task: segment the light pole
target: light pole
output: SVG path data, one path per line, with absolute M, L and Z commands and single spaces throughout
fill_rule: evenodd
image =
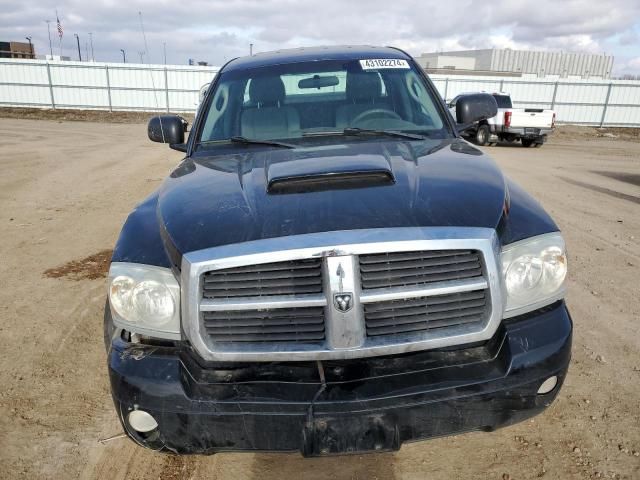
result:
M 74 35 L 77 41 L 77 47 L 79 59 L 80 63 L 82 61 L 80 45 L 79 36 L 77 33 L 74 33 Z
M 143 58 L 143 56 L 145 52 L 143 51 L 139 51 L 138 54 L 139 52 L 140 59 L 140 63 L 142 64 L 144 63 Z
M 253 53 L 253 43 L 250 43 L 250 55 L 254 54 Z
M 28 36 L 30 37 L 24 37 L 28 40 L 29 44 L 29 54 L 30 58 L 32 58 L 34 57 L 33 53 L 32 38 L 32 37 Z
M 121 52 L 123 57 L 123 63 L 126 63 L 126 53 L 124 49 L 120 49 Z
M 48 36 L 49 44 L 50 48 L 50 52 L 51 60 L 53 60 L 52 43 L 50 32 L 50 24 L 51 20 L 45 20 L 46 24 L 47 22 Z
M 89 32 L 90 43 L 91 53 L 91 61 L 94 62 L 95 62 L 94 51 L 92 39 L 92 32 Z

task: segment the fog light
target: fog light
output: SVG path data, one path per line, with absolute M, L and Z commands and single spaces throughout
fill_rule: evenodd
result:
M 130 412 L 128 416 L 128 422 L 131 427 L 135 430 L 140 433 L 146 433 L 155 429 L 159 426 L 156 421 L 152 415 L 144 411 L 140 410 L 135 410 Z
M 557 376 L 552 376 L 545 380 L 540 386 L 537 392 L 539 394 L 545 394 L 551 392 L 556 386 L 558 382 L 558 380 Z

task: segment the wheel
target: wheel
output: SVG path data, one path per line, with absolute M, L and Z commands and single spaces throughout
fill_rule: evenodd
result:
M 521 139 L 522 146 L 526 148 L 531 147 L 531 145 L 535 142 L 531 139 Z
M 536 139 L 536 142 L 534 146 L 537 148 L 539 148 L 544 144 L 547 139 L 547 137 L 546 135 L 542 135 Z
M 488 141 L 490 136 L 490 132 L 489 127 L 488 125 L 480 125 L 477 130 L 475 138 L 475 143 L 480 146 L 482 146 L 486 145 Z

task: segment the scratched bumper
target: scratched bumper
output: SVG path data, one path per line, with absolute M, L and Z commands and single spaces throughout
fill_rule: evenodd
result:
M 225 450 L 300 451 L 307 456 L 373 451 L 396 450 L 405 442 L 475 430 L 491 430 L 529 418 L 545 409 L 556 396 L 567 371 L 571 350 L 572 322 L 563 301 L 551 307 L 505 323 L 491 341 L 461 349 L 450 349 L 356 360 L 322 362 L 327 383 L 322 387 L 316 362 L 252 363 L 248 364 L 203 362 L 185 345 L 162 347 L 131 345 L 119 339 L 112 341 L 108 363 L 114 402 L 123 426 L 132 439 L 149 448 L 185 453 L 212 453 Z M 134 408 L 145 410 L 156 418 L 159 428 L 146 435 L 137 434 L 127 425 L 126 416 Z M 558 386 L 549 394 L 537 395 L 539 385 L 551 375 L 559 376 Z

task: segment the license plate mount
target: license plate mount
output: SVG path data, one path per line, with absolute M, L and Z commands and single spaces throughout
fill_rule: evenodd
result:
M 353 454 L 371 451 L 395 451 L 400 448 L 399 433 L 396 421 L 386 415 L 373 415 L 369 416 L 345 417 L 323 417 L 315 418 L 312 422 L 304 427 L 302 452 L 304 456 L 322 456 L 342 454 Z

